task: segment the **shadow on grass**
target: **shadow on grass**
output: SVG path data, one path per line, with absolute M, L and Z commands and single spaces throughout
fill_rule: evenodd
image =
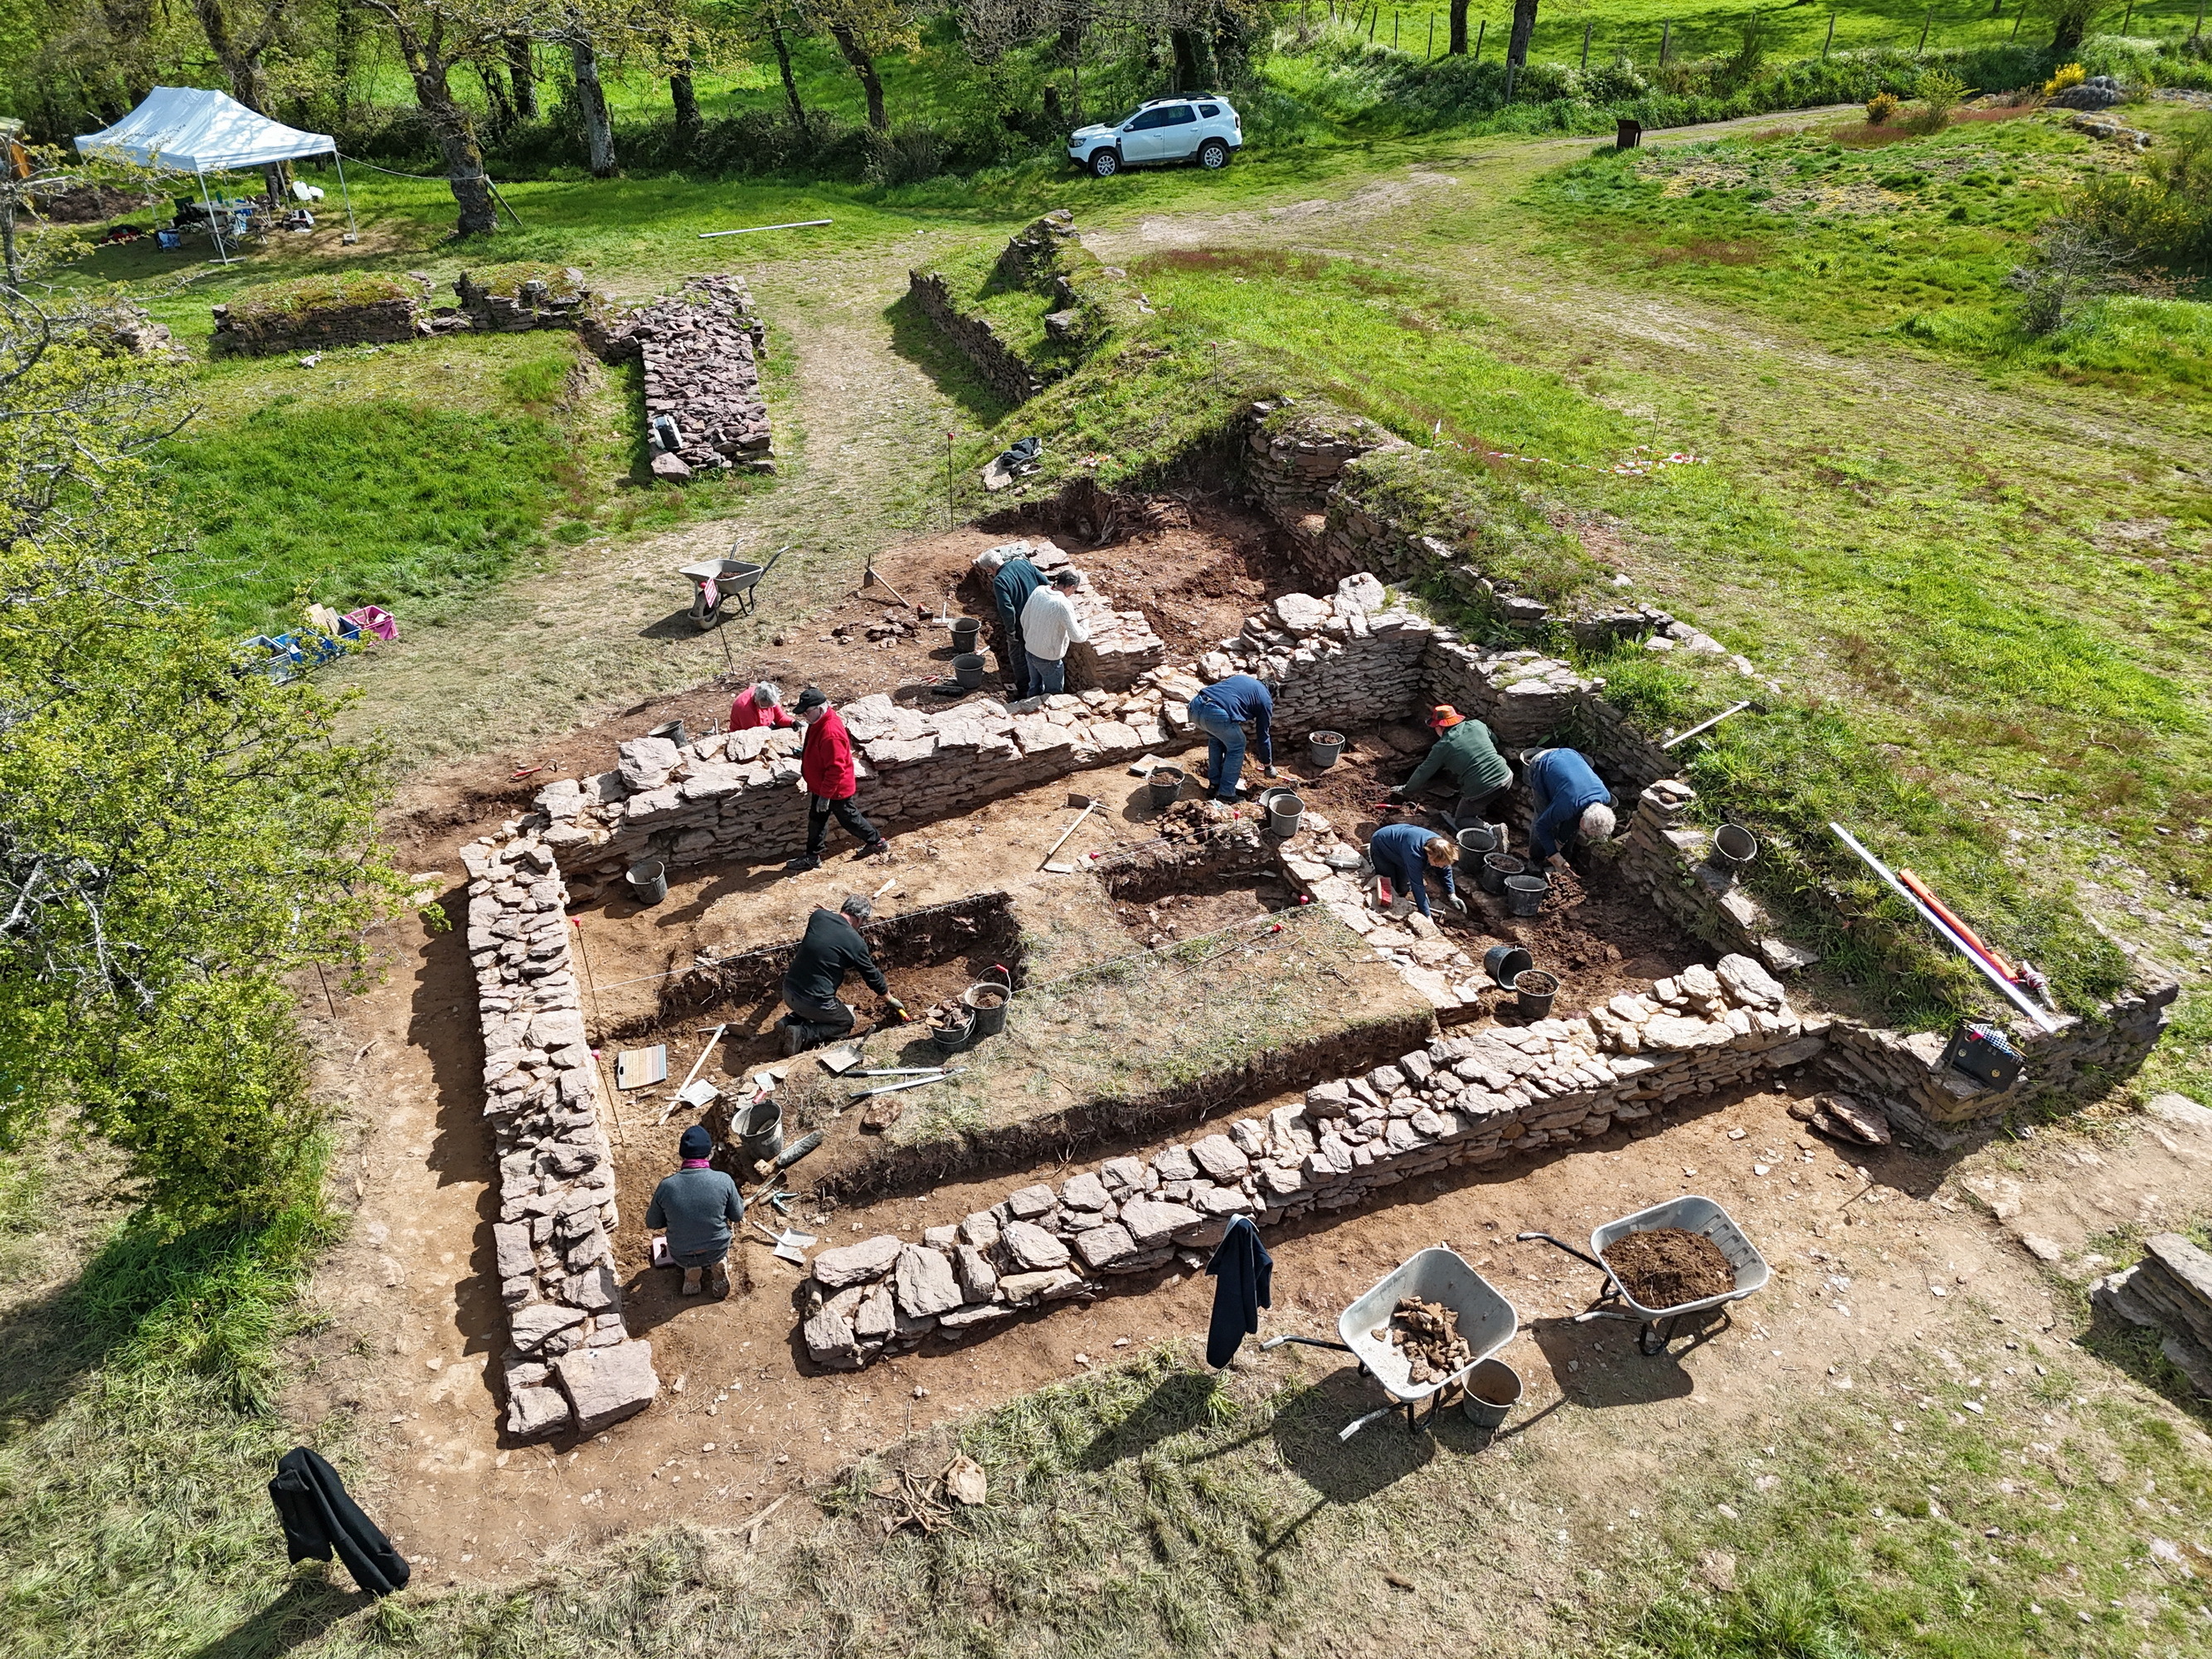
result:
M 887 307 L 884 314 L 890 326 L 892 350 L 927 374 L 941 393 L 955 403 L 963 412 L 984 427 L 994 424 L 1012 408 L 982 380 L 967 358 L 944 337 L 908 293 Z
M 349 1592 L 316 1576 L 297 1577 L 274 1602 L 240 1620 L 227 1632 L 192 1651 L 189 1659 L 271 1659 L 319 1638 L 334 1623 L 370 1604 L 371 1598 L 358 1591 Z

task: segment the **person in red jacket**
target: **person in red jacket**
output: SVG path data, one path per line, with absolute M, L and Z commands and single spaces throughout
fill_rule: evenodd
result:
M 819 689 L 810 685 L 800 696 L 795 709 L 804 733 L 800 764 L 802 780 L 810 795 L 806 852 L 787 865 L 787 869 L 796 872 L 819 868 L 829 820 L 832 816 L 862 844 L 861 857 L 886 854 L 888 843 L 859 811 L 855 799 L 857 787 L 849 735 L 844 724 Z
M 791 713 L 782 707 L 780 688 L 771 682 L 764 682 L 745 687 L 733 700 L 730 711 L 729 729 L 733 732 L 764 727 L 787 728 L 796 724 Z

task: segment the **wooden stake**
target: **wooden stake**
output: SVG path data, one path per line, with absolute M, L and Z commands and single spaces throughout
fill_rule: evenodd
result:
M 1825 59 L 1828 55 L 1832 45 L 1837 21 L 1836 15 L 1832 11 L 1821 53 L 1821 57 Z
M 1584 38 L 1582 48 L 1580 67 L 1583 70 L 1586 70 L 1588 63 L 1594 25 L 1593 21 L 1586 20 Z

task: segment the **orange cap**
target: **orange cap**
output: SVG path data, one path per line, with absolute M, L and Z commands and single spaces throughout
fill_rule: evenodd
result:
M 1433 707 L 1428 723 L 1432 729 L 1443 730 L 1462 722 L 1464 717 L 1452 705 L 1437 705 Z

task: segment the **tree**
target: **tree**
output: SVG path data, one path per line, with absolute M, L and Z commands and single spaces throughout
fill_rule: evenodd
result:
M 2050 222 L 2038 238 L 2038 258 L 2032 264 L 2016 267 L 2006 276 L 2007 284 L 2022 295 L 2021 322 L 2024 332 L 2039 338 L 2063 328 L 2086 301 L 2099 295 L 2134 286 L 2125 272 L 2130 252 L 2123 246 L 2081 224 L 2063 217 Z
M 292 0 L 191 0 L 191 9 L 226 78 L 234 99 L 257 112 L 268 114 L 264 57 L 292 20 Z
M 1515 0 L 1506 56 L 1506 63 L 1509 71 L 1516 73 L 1525 64 L 1537 15 L 1539 0 Z
M 513 31 L 512 18 L 504 12 L 477 5 L 474 0 L 355 0 L 356 3 L 381 18 L 390 33 L 440 148 L 451 189 L 459 209 L 458 235 L 492 234 L 496 228 L 495 210 L 472 118 L 453 94 L 450 82 L 453 70 L 505 40 Z
M 797 88 L 787 38 L 790 27 L 785 22 L 781 0 L 775 0 L 762 15 L 761 25 L 775 52 L 781 81 L 793 125 L 803 137 L 808 131 L 806 115 Z
M 184 422 L 178 375 L 104 348 L 96 313 L 52 315 L 14 294 L 0 301 L 0 1142 L 16 1144 L 57 1113 L 71 1113 L 125 1151 L 156 1213 L 177 1225 L 268 1213 L 285 1201 L 312 1157 L 319 1114 L 309 1096 L 287 978 L 315 964 L 360 969 L 362 931 L 404 886 L 373 840 L 377 755 L 333 739 L 333 702 L 249 672 L 169 588 L 165 566 L 179 550 L 154 448 Z
M 2102 0 L 2058 0 L 2054 13 L 2054 33 L 2050 50 L 2057 53 L 2072 52 L 2080 46 L 2091 22 L 2102 7 Z
M 1468 0 L 1449 0 L 1448 55 L 1467 55 L 1469 49 L 1468 27 Z
M 913 42 L 912 25 L 900 0 L 811 0 L 810 12 L 824 26 L 863 88 L 868 125 L 877 132 L 889 131 L 889 124 L 882 84 L 874 60 L 877 53 Z
M 533 43 L 526 35 L 508 35 L 503 43 L 514 107 L 519 119 L 535 120 L 540 114 Z
M 77 226 L 58 226 L 38 212 L 41 202 L 79 186 L 95 186 L 122 174 L 143 184 L 144 175 L 117 164 L 91 161 L 55 146 L 6 144 L 0 140 L 0 276 L 4 276 L 5 295 L 20 294 L 33 276 L 87 252 L 87 240 Z M 26 219 L 31 228 L 27 237 L 22 231 Z

